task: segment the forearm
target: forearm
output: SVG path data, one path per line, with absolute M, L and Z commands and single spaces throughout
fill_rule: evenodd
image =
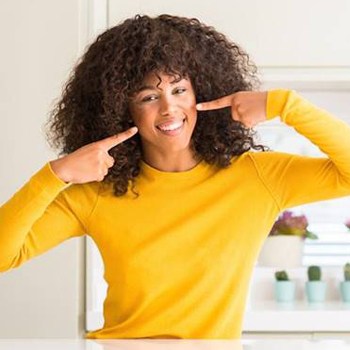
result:
M 58 178 L 54 176 L 47 163 L 41 170 L 31 177 L 31 179 L 21 188 L 6 202 L 0 208 L 0 267 L 9 262 L 9 260 L 13 259 L 22 247 L 29 232 L 34 223 L 42 216 L 48 206 L 54 199 L 67 185 Z
M 311 103 L 303 98 L 293 91 L 285 90 L 273 90 L 269 92 L 267 102 L 267 118 L 270 119 L 279 115 L 282 121 L 288 125 L 293 127 L 296 131 L 307 138 L 329 157 L 339 172 L 342 181 L 350 184 L 350 126 L 343 121 L 333 116 L 328 112 L 315 106 Z

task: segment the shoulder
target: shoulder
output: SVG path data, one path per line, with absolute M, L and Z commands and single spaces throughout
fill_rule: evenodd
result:
M 274 151 L 271 150 L 267 151 L 249 151 L 244 154 L 252 161 L 255 162 L 269 162 L 280 161 L 285 159 L 289 159 L 297 155 L 284 152 Z
M 100 191 L 101 185 L 101 183 L 97 182 L 88 182 L 90 183 L 78 184 L 72 184 L 68 187 L 63 190 L 62 193 L 71 198 L 79 199 L 82 197 L 93 198 L 97 197 Z
M 250 165 L 255 167 L 256 171 L 260 172 L 262 170 L 275 169 L 275 168 L 287 165 L 291 160 L 297 157 L 302 157 L 297 155 L 288 153 L 269 150 L 270 151 L 248 151 L 238 157 L 241 164 L 245 164 Z

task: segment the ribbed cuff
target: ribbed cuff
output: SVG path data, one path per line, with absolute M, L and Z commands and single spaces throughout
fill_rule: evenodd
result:
M 266 110 L 266 114 L 267 120 L 269 120 L 277 116 L 278 116 L 282 117 L 283 111 L 290 95 L 293 91 L 291 90 L 278 89 L 276 90 L 272 90 L 268 91 L 267 100 Z
M 47 162 L 40 170 L 31 177 L 31 180 L 33 180 L 36 182 L 48 192 L 59 192 L 70 186 L 73 183 L 67 183 L 60 179 L 54 172 L 51 167 L 50 162 Z

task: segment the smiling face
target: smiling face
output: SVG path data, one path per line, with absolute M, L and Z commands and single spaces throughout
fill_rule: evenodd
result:
M 132 118 L 139 131 L 144 153 L 150 153 L 157 152 L 163 155 L 168 155 L 172 152 L 173 154 L 181 152 L 190 152 L 190 140 L 197 120 L 196 101 L 194 91 L 190 80 L 184 78 L 179 81 L 175 81 L 174 77 L 161 73 L 157 75 L 152 73 L 144 79 L 141 89 L 134 94 L 129 103 L 129 109 Z

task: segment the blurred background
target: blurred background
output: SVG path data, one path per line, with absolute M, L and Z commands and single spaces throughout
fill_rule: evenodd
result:
M 43 126 L 54 103 L 58 98 L 73 66 L 99 33 L 128 17 L 138 14 L 158 15 L 164 13 L 196 18 L 224 33 L 247 51 L 258 67 L 263 89 L 284 88 L 292 89 L 350 124 L 350 2 L 346 0 L 280 1 L 276 0 L 216 1 L 179 1 L 175 2 L 156 0 L 142 1 L 98 0 L 0 0 L 1 51 L 0 60 L 0 179 L 0 203 L 2 204 L 48 161 L 58 157 L 49 148 L 44 137 Z M 319 235 L 317 240 L 298 240 L 296 251 L 282 254 L 286 259 L 278 259 L 277 252 L 293 245 L 282 240 L 279 246 L 268 247 L 267 256 L 276 256 L 276 260 L 259 257 L 252 279 L 244 327 L 244 337 L 267 336 L 271 337 L 318 338 L 336 335 L 350 338 L 350 304 L 342 300 L 339 287 L 343 277 L 344 264 L 350 260 L 350 231 L 345 224 L 350 218 L 350 197 L 293 208 L 294 215 L 306 215 L 309 224 L 308 229 Z M 30 261 L 20 268 L 2 274 L 0 278 L 0 338 L 83 338 L 84 331 L 98 328 L 103 324 L 102 305 L 106 290 L 102 263 L 97 249 L 88 237 L 73 239 Z M 314 156 L 324 156 L 317 147 L 276 118 L 256 128 L 260 141 L 275 150 Z M 304 291 L 309 265 L 319 265 L 328 288 L 324 302 L 309 304 Z M 282 303 L 276 301 L 274 272 L 284 268 L 297 285 L 294 302 Z

